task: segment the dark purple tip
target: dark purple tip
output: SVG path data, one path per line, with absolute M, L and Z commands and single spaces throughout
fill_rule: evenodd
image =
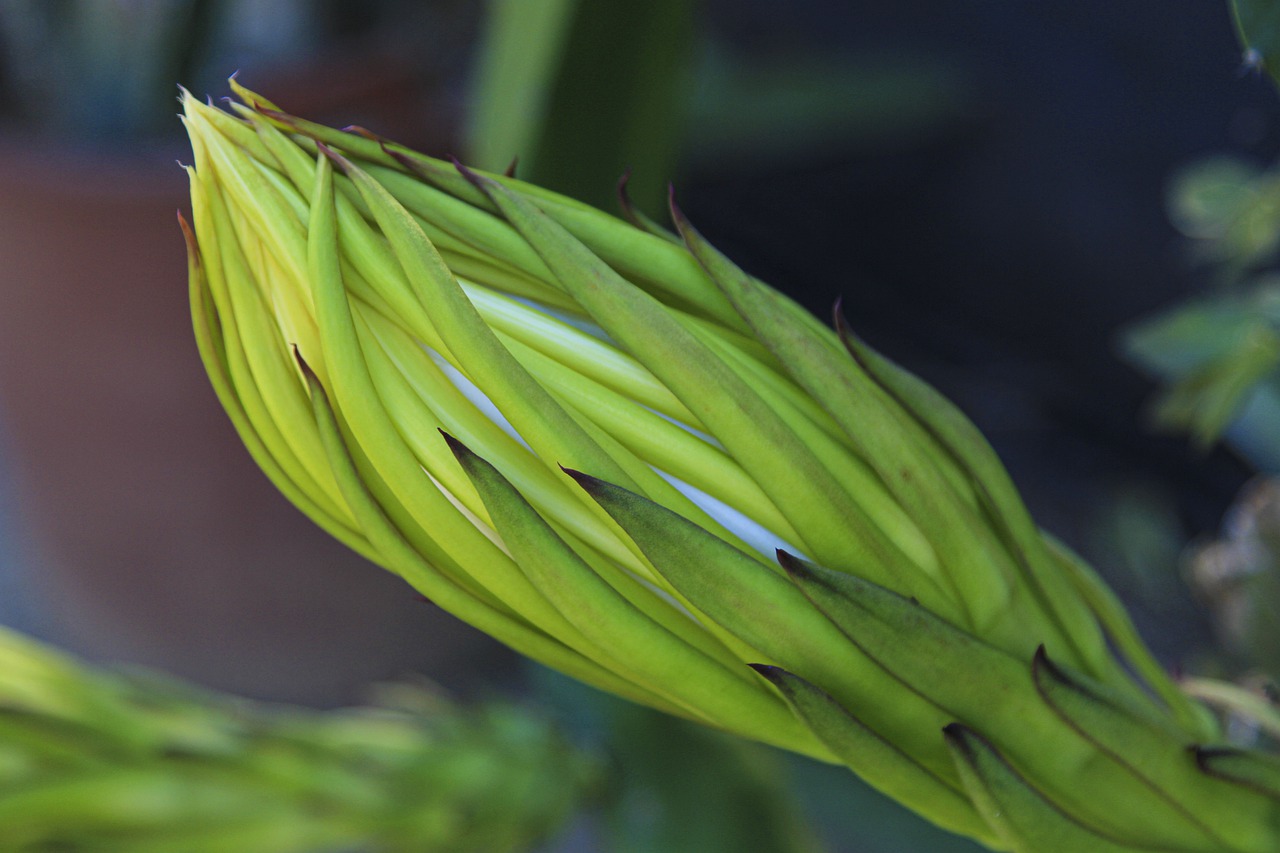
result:
M 340 154 L 321 141 L 316 140 L 317 149 L 327 157 L 333 165 L 345 174 L 349 175 L 354 165 Z
M 437 428 L 453 454 L 461 462 L 467 457 L 474 456 L 473 452 L 462 442 L 442 428 Z
M 383 152 L 390 156 L 410 172 L 420 178 L 426 178 L 426 170 L 422 164 L 407 155 L 403 152 L 390 147 L 384 140 L 377 140 Z
M 352 124 L 341 129 L 343 132 L 359 136 L 368 140 L 383 143 L 385 138 L 361 126 Z
M 668 182 L 668 204 L 672 219 L 678 229 L 682 232 L 691 225 L 676 201 L 676 192 L 674 183 Z
M 812 573 L 800 558 L 780 548 L 775 551 L 776 558 L 779 564 L 793 580 L 808 580 L 813 578 Z
M 599 492 L 603 481 L 577 470 L 566 467 L 562 465 L 560 467 L 563 472 L 571 478 L 582 488 L 590 494 L 594 495 Z
M 1049 659 L 1045 646 L 1042 642 L 1037 647 L 1031 662 L 1033 677 L 1037 678 L 1042 674 L 1060 683 L 1071 685 L 1075 683 L 1066 672 Z
M 519 159 L 518 155 L 512 158 L 512 159 L 504 171 L 504 175 L 509 178 L 515 178 Z
M 832 323 L 834 328 L 838 329 L 845 325 L 843 302 L 845 297 L 841 294 L 836 297 L 832 306 Z
M 677 233 L 691 251 L 696 251 L 696 244 L 703 244 L 707 243 L 685 214 L 676 201 L 674 183 L 668 183 L 668 205 L 671 218 Z
M 432 183 L 440 176 L 442 169 L 431 160 L 391 146 L 395 144 L 388 141 L 379 140 L 382 150 L 410 173 L 427 182 Z
M 848 323 L 843 310 L 843 296 L 837 298 L 833 306 L 833 325 L 841 337 L 848 337 L 851 333 Z
M 870 372 L 870 368 L 863 355 L 860 351 L 861 341 L 849 325 L 842 310 L 835 310 L 833 318 L 833 326 L 846 351 L 858 366 L 865 371 Z M 842 304 L 838 299 L 837 309 L 841 308 Z
M 301 133 L 305 132 L 300 128 L 299 121 L 296 117 L 277 109 L 269 108 L 258 102 L 254 101 L 248 105 L 260 114 L 266 116 L 289 126 L 297 130 Z
M 632 224 L 636 224 L 635 208 L 630 198 L 628 188 L 632 174 L 632 170 L 629 166 L 620 176 L 616 184 L 616 193 L 620 207 L 625 216 Z
M 448 158 L 457 171 L 472 184 L 487 195 L 486 182 L 483 177 L 459 161 L 456 157 L 452 155 Z
M 763 677 L 771 683 L 780 686 L 783 682 L 783 676 L 786 672 L 780 667 L 766 664 L 754 663 L 748 663 L 748 666 L 758 674 Z
M 975 731 L 958 722 L 953 722 L 943 727 L 942 732 L 945 739 L 955 748 L 965 755 L 970 764 L 975 761 L 976 745 L 983 740 Z
M 975 736 L 973 731 L 959 722 L 951 722 L 942 728 L 943 737 L 954 747 L 958 749 L 971 759 L 974 753 L 972 740 Z
M 1240 754 L 1240 750 L 1231 747 L 1217 746 L 1192 745 L 1187 748 L 1192 755 L 1199 769 L 1203 772 L 1216 776 L 1221 776 L 1221 771 L 1212 765 L 1215 759 L 1227 758 Z
M 318 377 L 310 367 L 302 355 L 296 343 L 290 345 L 295 360 L 303 374 L 309 382 L 319 383 Z

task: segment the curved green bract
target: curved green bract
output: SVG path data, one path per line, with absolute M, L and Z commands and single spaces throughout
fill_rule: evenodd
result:
M 225 113 L 183 96 L 193 152 L 189 277 L 196 340 L 215 391 L 251 454 L 283 492 L 318 523 L 452 613 L 534 659 L 638 703 L 848 768 L 938 824 L 998 849 L 1025 851 L 1150 850 L 1275 853 L 1280 847 L 1272 758 L 1223 750 L 1213 717 L 1183 694 L 1146 650 L 1122 607 L 1095 574 L 1037 527 L 992 448 L 956 407 L 838 325 L 831 330 L 721 254 L 673 207 L 674 234 L 639 215 L 627 222 L 527 183 L 423 156 L 365 131 L 337 131 L 291 115 L 233 82 L 241 102 Z

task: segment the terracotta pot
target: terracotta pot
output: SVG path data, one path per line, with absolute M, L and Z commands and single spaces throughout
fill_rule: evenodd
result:
M 186 301 L 185 259 L 174 213 L 186 205 L 186 177 L 169 156 L 107 161 L 10 142 L 0 149 L 0 433 L 8 435 L 7 466 L 14 476 L 20 545 L 29 565 L 8 567 L 25 573 L 50 638 L 99 659 L 131 661 L 160 667 L 204 683 L 262 697 L 319 703 L 349 701 L 360 685 L 411 669 L 457 684 L 480 658 L 503 659 L 495 644 L 419 600 L 405 583 L 358 558 L 317 529 L 276 492 L 245 452 L 212 393 L 195 351 Z

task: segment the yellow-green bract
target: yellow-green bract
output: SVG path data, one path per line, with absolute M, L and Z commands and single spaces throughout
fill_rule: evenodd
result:
M 848 767 L 938 824 L 1002 850 L 1277 850 L 1276 782 L 1234 782 L 1227 763 L 1266 764 L 1255 755 L 1188 750 L 1218 737 L 1213 722 L 1163 675 L 1111 594 L 1089 569 L 1036 528 L 993 452 L 953 405 L 845 332 L 833 331 L 720 255 L 673 209 L 677 235 L 640 220 L 628 223 L 536 187 L 427 158 L 360 131 L 338 132 L 291 116 L 236 85 L 241 102 L 226 113 L 185 98 L 186 120 L 195 153 L 190 272 L 196 333 L 213 385 L 255 459 L 297 505 L 348 545 L 399 574 L 443 608 L 539 661 L 637 702 Z

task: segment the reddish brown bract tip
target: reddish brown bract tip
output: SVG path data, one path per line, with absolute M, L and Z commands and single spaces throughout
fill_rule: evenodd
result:
M 194 231 L 180 209 L 176 214 L 179 226 L 183 234 L 190 260 L 198 266 L 202 263 L 201 260 L 198 245 Z
M 354 167 L 350 161 L 324 143 L 316 140 L 317 149 L 327 157 L 332 162 L 335 167 L 339 169 L 345 174 L 349 175 Z

